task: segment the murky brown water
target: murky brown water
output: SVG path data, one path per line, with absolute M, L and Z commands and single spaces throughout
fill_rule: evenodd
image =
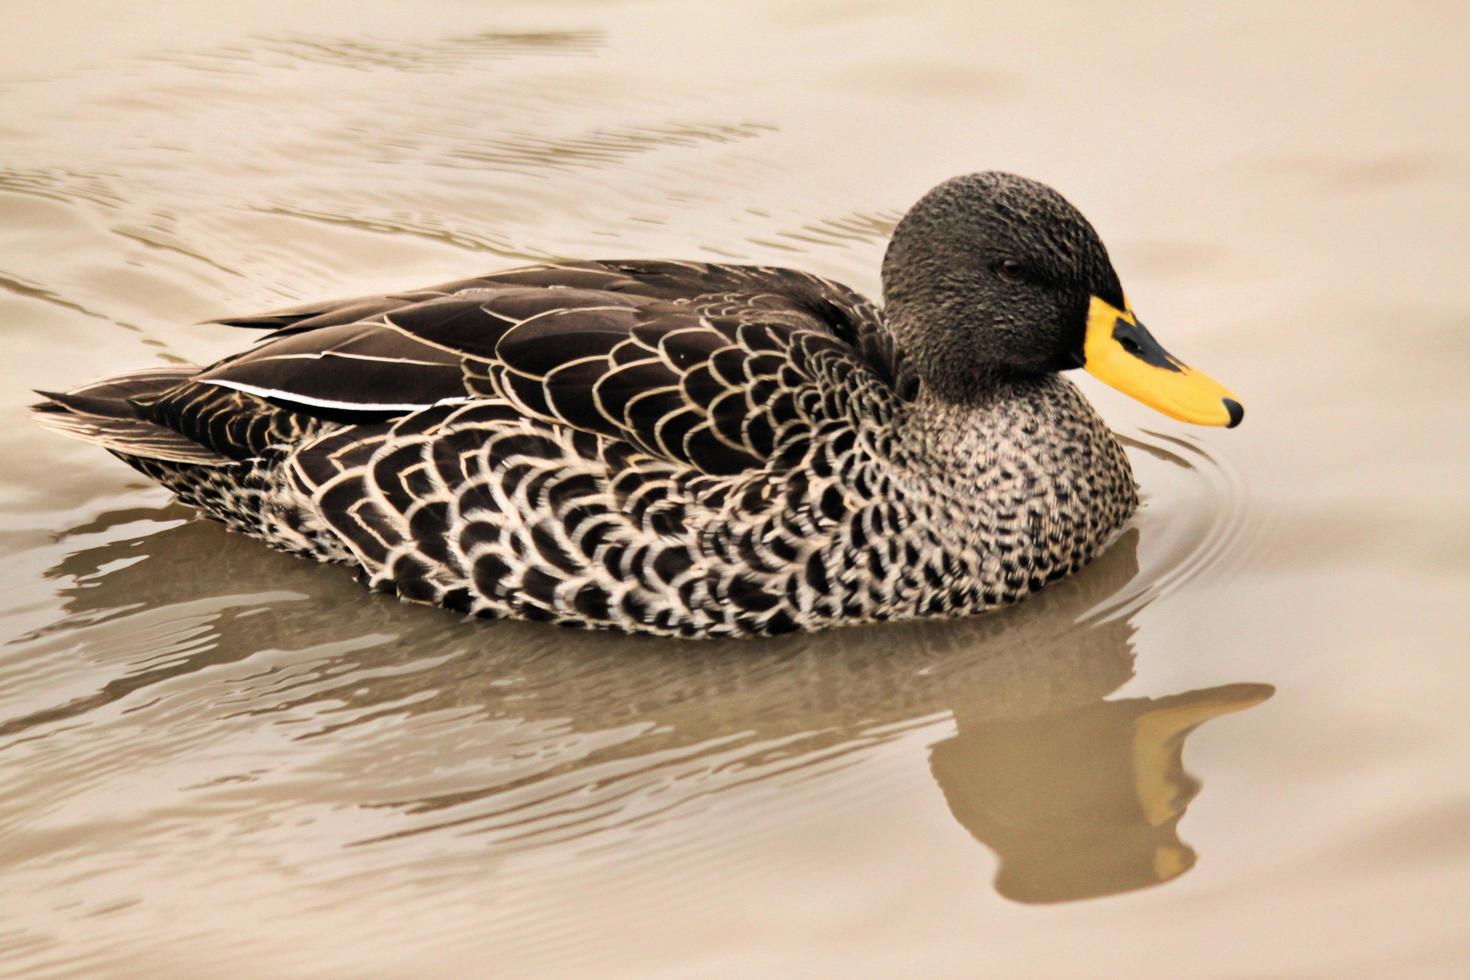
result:
M 0 971 L 28 975 L 406 975 L 449 970 L 495 975 L 1462 976 L 1470 971 L 1470 524 L 1465 513 L 1470 461 L 1470 83 L 1465 5 L 1064 6 L 1003 15 L 960 4 L 310 4 L 310 10 L 90 1 L 26 7 L 0 38 L 0 377 L 0 534 L 5 592 L 0 652 Z M 938 179 L 996 166 L 1054 182 L 1099 225 L 1138 309 L 1164 342 L 1240 391 L 1251 414 L 1236 432 L 1188 430 L 1088 383 L 1097 404 L 1129 439 L 1148 503 L 1131 531 L 1087 572 L 1002 615 L 759 642 L 693 645 L 575 634 L 527 624 L 475 624 L 366 594 L 341 570 L 304 564 L 197 520 L 101 451 L 42 433 L 23 418 L 29 392 L 163 359 L 214 359 L 246 338 L 190 322 L 305 299 L 438 282 L 548 255 L 709 257 L 795 264 L 874 291 L 884 236 L 897 214 Z

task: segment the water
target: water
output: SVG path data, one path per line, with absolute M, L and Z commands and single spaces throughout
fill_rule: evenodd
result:
M 0 408 L 0 549 L 5 557 L 0 710 L 0 971 L 21 975 L 404 975 L 453 970 L 506 975 L 1464 975 L 1470 964 L 1470 667 L 1466 661 L 1469 291 L 1464 273 L 1470 163 L 1464 5 L 1070 6 L 1000 14 L 951 5 L 375 4 L 137 6 L 93 0 L 28 8 L 0 41 L 0 315 L 6 352 Z M 899 213 L 935 181 L 986 166 L 1022 171 L 1059 186 L 1099 225 L 1136 307 L 1165 344 L 1241 392 L 1250 416 L 1231 433 L 1181 427 L 1084 380 L 1089 394 L 1129 442 L 1147 501 L 1133 528 L 1093 567 L 1003 615 L 754 642 L 684 645 L 458 619 L 367 594 L 344 573 L 276 554 L 200 521 L 99 450 L 42 433 L 23 418 L 30 390 L 166 360 L 208 361 L 240 346 L 241 333 L 189 323 L 308 299 L 422 285 L 550 256 L 682 256 L 794 264 L 874 292 L 883 239 Z

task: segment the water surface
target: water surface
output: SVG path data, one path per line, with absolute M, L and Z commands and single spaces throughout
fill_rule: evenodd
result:
M 957 4 L 339 4 L 158 7 L 92 1 L 32 8 L 6 31 L 0 75 L 0 549 L 5 560 L 0 665 L 0 971 L 21 975 L 405 975 L 454 970 L 500 975 L 1463 976 L 1470 967 L 1470 644 L 1467 637 L 1470 284 L 1464 275 L 1470 168 L 1464 5 L 1057 6 L 1004 14 Z M 124 367 L 221 357 L 247 338 L 196 321 L 316 298 L 412 287 L 554 256 L 707 258 L 798 265 L 874 293 L 885 235 L 911 200 L 947 175 L 983 168 L 1013 169 L 1055 183 L 1098 224 L 1138 310 L 1165 344 L 1239 390 L 1250 415 L 1234 432 L 1188 429 L 1082 381 L 1129 445 L 1146 503 L 1129 532 L 1085 572 L 1000 615 L 746 642 L 682 644 L 459 619 L 367 594 L 345 572 L 273 553 L 192 515 L 101 451 L 38 431 L 23 416 L 31 387 L 61 387 Z

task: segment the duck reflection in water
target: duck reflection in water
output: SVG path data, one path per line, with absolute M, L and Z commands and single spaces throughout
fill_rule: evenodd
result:
M 401 830 L 376 841 L 477 828 L 474 847 L 497 846 L 496 828 L 514 824 L 516 846 L 559 840 L 556 818 L 588 827 L 623 825 L 634 812 L 645 827 L 680 813 L 679 794 L 706 796 L 852 753 L 935 723 L 935 714 L 951 713 L 958 731 L 929 750 L 929 767 L 956 820 L 999 857 L 995 888 L 1017 902 L 1055 902 L 1111 894 L 1170 880 L 1194 865 L 1195 855 L 1175 830 L 1198 785 L 1181 768 L 1183 742 L 1199 723 L 1269 698 L 1267 685 L 1237 684 L 1165 697 L 1105 700 L 1134 674 L 1132 618 L 1098 611 L 1146 604 L 1147 586 L 1138 575 L 1136 530 L 1130 530 L 1086 570 L 1007 610 L 967 619 L 918 621 L 758 640 L 679 642 L 604 634 L 573 634 L 531 623 L 457 623 L 442 614 L 363 594 L 350 581 L 232 540 L 216 526 L 193 520 L 132 537 L 130 523 L 176 513 L 117 511 L 70 533 L 114 539 L 72 554 L 49 573 L 63 580 L 64 616 L 16 644 L 77 629 L 85 642 L 74 648 L 111 678 L 92 694 L 0 723 L 4 734 L 82 723 L 98 708 L 120 701 L 146 715 L 152 686 L 171 680 L 172 698 L 197 698 L 200 724 L 254 716 L 262 726 L 300 718 L 300 738 L 333 738 L 348 748 L 398 717 L 449 709 L 465 721 L 444 727 L 400 725 L 368 771 L 313 772 L 337 797 L 401 815 Z M 223 705 L 218 683 L 181 686 L 188 674 L 249 659 L 265 650 L 300 650 L 299 683 L 250 683 L 250 671 Z M 425 796 L 421 774 L 478 739 L 484 764 L 459 767 L 452 785 Z M 160 635 L 150 624 L 186 617 L 197 624 L 174 650 L 115 638 Z M 516 766 L 502 766 L 509 729 L 518 748 Z M 179 737 L 212 738 L 201 729 Z M 688 779 L 697 765 L 708 779 Z
M 1178 838 L 1177 826 L 1200 784 L 1183 770 L 1181 756 L 1185 739 L 1200 724 L 1219 715 L 1257 705 L 1273 692 L 1266 685 L 1234 684 L 1167 697 L 1115 700 L 1027 718 L 966 720 L 958 714 L 959 734 L 932 747 L 930 766 L 955 818 L 978 840 L 995 851 L 1000 861 L 994 885 L 1004 896 L 1024 903 L 1048 903 L 1103 896 L 1166 882 L 1192 868 L 1196 853 Z

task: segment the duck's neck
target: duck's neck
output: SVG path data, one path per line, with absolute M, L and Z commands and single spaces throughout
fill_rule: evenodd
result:
M 1052 430 L 1069 418 L 1096 417 L 1089 405 L 1069 382 L 1053 374 L 1006 378 L 997 372 L 967 387 L 961 398 L 925 383 L 899 423 L 904 444 L 912 448 L 916 470 L 943 484 L 973 487 L 965 478 L 976 470 L 990 470 L 1017 457 L 1023 457 L 1052 441 Z
M 902 355 L 922 378 L 925 391 L 935 402 L 955 406 L 978 405 L 988 400 L 1012 378 L 997 355 L 984 340 L 990 332 L 976 327 L 974 310 L 959 301 L 936 304 L 925 294 L 921 302 L 906 301 L 906 292 L 885 283 L 885 323 Z M 953 342 L 958 337 L 968 338 L 965 343 Z
M 1054 374 L 999 380 L 969 402 L 955 402 L 925 388 L 899 423 L 903 430 L 897 442 L 909 448 L 909 458 L 901 465 L 912 499 L 925 502 L 915 514 L 954 549 L 981 550 L 982 563 L 1014 561 L 1044 575 L 1088 561 L 1121 527 L 1136 506 L 1136 490 L 1128 460 L 1116 438 L 1071 381 Z

